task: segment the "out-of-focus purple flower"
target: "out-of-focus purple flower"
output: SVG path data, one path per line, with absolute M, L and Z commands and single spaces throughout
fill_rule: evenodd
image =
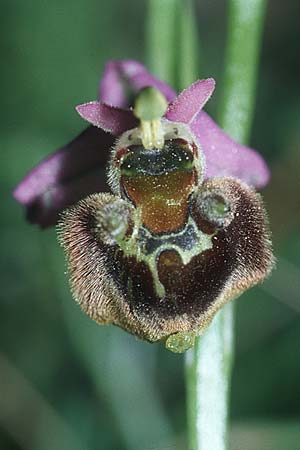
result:
M 108 190 L 106 183 L 105 168 L 111 149 L 117 137 L 126 131 L 137 126 L 138 122 L 131 108 L 131 101 L 139 90 L 150 85 L 161 91 L 169 103 L 165 116 L 167 120 L 186 124 L 197 140 L 205 156 L 206 162 L 206 177 L 221 176 L 232 176 L 240 179 L 252 186 L 260 188 L 267 184 L 269 177 L 269 171 L 264 161 L 256 151 L 239 144 L 228 136 L 202 109 L 212 94 L 215 86 L 214 79 L 199 80 L 186 89 L 178 97 L 173 89 L 164 82 L 151 75 L 142 64 L 132 60 L 108 61 L 99 88 L 99 100 L 77 106 L 77 110 L 81 116 L 93 125 L 88 128 L 70 143 L 45 159 L 30 172 L 19 184 L 14 191 L 13 195 L 26 209 L 28 221 L 45 227 L 55 224 L 61 211 L 91 193 Z

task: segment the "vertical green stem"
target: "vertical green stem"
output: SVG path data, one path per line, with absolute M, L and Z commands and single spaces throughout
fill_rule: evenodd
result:
M 176 42 L 178 38 L 176 34 L 176 24 L 177 4 L 182 0 L 148 0 L 148 11 L 146 27 L 146 46 L 147 64 L 149 68 L 153 73 L 174 86 L 176 79 L 175 74 L 176 46 Z
M 175 88 L 182 90 L 194 81 L 198 76 L 198 48 L 199 46 L 195 16 L 195 9 L 194 0 L 148 0 L 148 13 L 146 27 L 146 42 L 147 64 L 151 71 L 161 78 L 167 81 Z
M 199 42 L 196 18 L 195 4 L 194 0 L 183 0 L 178 4 L 177 13 L 177 39 L 176 43 L 177 47 L 177 54 L 176 61 L 177 65 L 176 69 L 177 79 L 177 84 L 180 91 L 194 82 L 199 76 Z
M 225 72 L 222 89 L 223 93 L 219 118 L 221 126 L 234 138 L 245 144 L 248 140 L 252 122 L 257 80 L 257 72 L 265 10 L 267 0 L 230 0 L 229 7 L 228 30 L 227 46 L 225 56 Z
M 189 446 L 187 450 L 226 450 L 227 437 L 228 405 L 229 382 L 230 378 L 233 346 L 233 321 L 232 305 L 228 305 L 219 312 L 208 329 L 202 337 L 197 339 L 194 348 L 187 353 L 186 362 L 187 397 L 188 437 Z

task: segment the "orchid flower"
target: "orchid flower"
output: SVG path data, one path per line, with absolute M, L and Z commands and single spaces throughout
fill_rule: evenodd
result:
M 152 342 L 163 341 L 170 351 L 183 352 L 193 345 L 196 337 L 204 331 L 220 307 L 265 278 L 274 264 L 267 220 L 260 196 L 251 187 L 263 187 L 268 181 L 269 173 L 264 161 L 255 151 L 237 143 L 224 133 L 202 109 L 214 91 L 215 83 L 212 78 L 197 81 L 178 95 L 166 84 L 150 75 L 142 65 L 134 61 L 118 61 L 107 64 L 100 86 L 100 101 L 93 101 L 79 105 L 76 110 L 92 126 L 67 146 L 45 160 L 28 175 L 15 190 L 14 195 L 27 208 L 29 220 L 46 226 L 56 222 L 58 214 L 62 212 L 58 226 L 59 240 L 66 254 L 72 291 L 75 299 L 91 318 L 102 324 L 113 323 L 142 339 Z M 103 169 L 108 158 L 108 184 L 112 193 L 103 193 L 105 182 Z M 127 100 L 131 97 L 135 98 L 133 107 Z

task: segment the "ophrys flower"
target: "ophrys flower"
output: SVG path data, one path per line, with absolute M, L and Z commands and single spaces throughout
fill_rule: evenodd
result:
M 193 344 L 194 337 L 202 332 L 222 305 L 263 279 L 272 268 L 273 260 L 269 233 L 264 210 L 260 197 L 249 185 L 262 187 L 268 180 L 268 171 L 261 157 L 252 150 L 236 143 L 223 132 L 202 109 L 214 90 L 214 79 L 198 80 L 177 97 L 169 87 L 149 75 L 141 65 L 131 61 L 109 63 L 101 85 L 102 97 L 107 103 L 95 101 L 80 105 L 77 109 L 81 116 L 100 129 L 98 152 L 102 151 L 100 144 L 111 147 L 108 175 L 108 182 L 112 193 L 94 193 L 65 211 L 59 225 L 60 240 L 66 253 L 70 275 L 71 288 L 75 298 L 89 315 L 98 322 L 118 325 L 135 335 L 152 342 L 164 340 L 168 348 L 174 351 L 183 351 Z M 56 196 L 52 196 L 48 180 L 44 185 L 35 199 L 34 190 L 26 198 L 45 213 L 45 222 L 57 208 Z M 124 77 L 133 89 L 134 108 L 125 108 Z M 53 181 L 54 190 L 61 180 L 69 180 L 62 171 Z M 22 184 L 28 187 L 34 178 L 30 177 Z M 81 153 L 75 150 L 84 162 L 84 145 Z M 23 191 L 20 186 L 15 193 L 18 198 Z M 74 161 L 75 167 L 80 170 L 78 163 Z

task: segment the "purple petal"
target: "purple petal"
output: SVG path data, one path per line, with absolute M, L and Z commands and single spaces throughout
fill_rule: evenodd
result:
M 35 199 L 27 208 L 26 217 L 28 221 L 39 225 L 43 228 L 55 225 L 58 221 L 61 212 L 67 207 L 77 203 L 78 201 L 95 192 L 108 191 L 109 189 L 106 183 L 106 171 L 103 167 L 87 173 L 67 181 L 62 184 L 51 186 L 42 194 Z
M 126 94 L 125 80 L 120 71 L 118 61 L 109 61 L 105 66 L 103 75 L 100 82 L 99 91 L 99 97 L 100 101 L 109 105 L 121 108 L 125 108 L 130 105 L 128 105 Z
M 169 106 L 167 112 L 165 116 L 168 120 L 187 124 L 191 122 L 204 106 L 211 96 L 214 90 L 215 86 L 215 82 L 213 78 L 207 78 L 209 79 L 199 80 L 194 83 L 186 89 L 180 93 L 180 94 Z
M 110 148 L 114 143 L 114 138 L 109 134 L 95 127 L 89 127 L 69 144 L 51 155 L 34 168 L 19 184 L 15 189 L 13 194 L 16 200 L 26 207 L 29 220 L 44 226 L 49 226 L 56 222 L 59 212 L 68 206 L 80 200 L 86 195 L 103 190 L 108 190 L 106 183 L 105 167 L 110 153 Z
M 136 94 L 141 89 L 147 86 L 153 86 L 162 92 L 169 103 L 171 101 L 176 97 L 176 93 L 169 85 L 150 74 L 142 64 L 133 60 L 115 60 L 107 63 L 105 67 L 103 76 L 100 83 L 99 96 L 102 102 L 113 106 L 123 108 L 131 106 L 128 99 L 128 91 Z
M 262 157 L 254 150 L 238 143 L 226 134 L 210 117 L 210 116 L 202 110 L 194 119 L 190 126 L 191 130 L 197 138 L 202 148 L 206 158 L 206 174 L 207 178 L 218 176 L 231 176 L 236 177 L 246 182 L 251 186 L 259 188 L 263 187 L 268 183 L 270 175 L 268 167 Z
M 138 121 L 133 114 L 132 110 L 127 110 L 118 108 L 111 106 L 95 101 L 83 104 L 77 106 L 76 109 L 80 116 L 92 124 L 116 136 L 120 135 L 127 130 L 134 128 L 138 125 Z

